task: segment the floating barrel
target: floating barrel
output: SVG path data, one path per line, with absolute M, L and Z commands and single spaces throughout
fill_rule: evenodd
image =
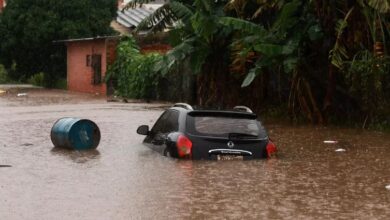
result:
M 73 118 L 69 117 L 59 119 L 53 126 L 51 130 L 51 139 L 55 147 L 62 147 L 77 150 L 81 150 L 96 149 L 100 141 L 100 131 L 97 125 L 93 122 L 89 120 L 85 119 Z

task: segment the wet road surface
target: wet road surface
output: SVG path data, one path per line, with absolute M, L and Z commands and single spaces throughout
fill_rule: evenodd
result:
M 143 137 L 134 133 L 139 124 L 152 125 L 162 111 L 163 104 L 126 103 L 112 103 L 96 97 L 58 91 L 30 90 L 27 96 L 17 97 L 15 93 L 0 95 L 0 165 L 8 165 L 12 167 L 0 167 L 0 219 L 187 219 L 388 219 L 390 215 L 390 190 L 385 189 L 390 183 L 390 134 L 338 128 L 318 128 L 310 126 L 295 127 L 288 125 L 269 123 L 265 125 L 279 149 L 279 158 L 259 161 L 182 161 L 163 157 L 142 145 Z M 57 119 L 70 116 L 92 119 L 100 127 L 102 138 L 99 147 L 95 151 L 77 152 L 53 148 L 50 138 L 50 129 Z M 323 140 L 338 140 L 339 144 L 324 144 Z M 335 152 L 340 148 L 346 152 Z

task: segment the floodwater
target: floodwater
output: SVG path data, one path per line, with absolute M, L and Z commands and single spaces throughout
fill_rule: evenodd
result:
M 0 95 L 0 165 L 7 165 L 12 167 L 0 167 L 0 219 L 153 219 L 390 219 L 390 190 L 386 189 L 390 182 L 390 134 L 338 128 L 320 128 L 309 126 L 294 127 L 289 125 L 266 123 L 270 135 L 279 148 L 279 157 L 275 159 L 254 161 L 181 161 L 161 156 L 141 144 L 143 137 L 136 134 L 136 127 L 141 124 L 152 125 L 162 111 L 164 104 L 124 103 L 113 103 L 96 97 L 58 91 L 28 90 L 26 96 L 17 97 L 16 92 Z M 57 119 L 68 116 L 86 118 L 96 122 L 100 128 L 102 137 L 99 147 L 95 151 L 77 152 L 53 148 L 50 138 L 51 127 Z M 323 140 L 338 140 L 339 144 L 324 144 Z M 346 151 L 335 152 L 340 148 Z

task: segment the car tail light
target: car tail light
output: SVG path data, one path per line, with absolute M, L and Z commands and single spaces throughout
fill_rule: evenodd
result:
M 276 145 L 270 140 L 272 139 L 269 139 L 266 147 L 267 155 L 268 158 L 274 157 L 276 154 L 277 150 Z
M 187 157 L 191 157 L 192 155 L 192 144 L 191 140 L 189 140 L 186 136 L 182 135 L 181 134 L 178 138 L 177 143 L 178 156 L 181 158 Z

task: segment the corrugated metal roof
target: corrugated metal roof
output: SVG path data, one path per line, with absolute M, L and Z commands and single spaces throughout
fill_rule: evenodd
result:
M 149 7 L 145 6 L 141 8 L 131 8 L 117 11 L 117 16 L 116 21 L 120 24 L 128 28 L 134 29 L 135 28 L 141 23 L 141 21 L 153 13 L 158 8 L 154 7 Z
M 116 35 L 112 36 L 100 36 L 84 38 L 79 38 L 71 39 L 61 40 L 53 41 L 53 43 L 73 42 L 80 41 L 87 41 L 94 40 L 111 39 L 119 39 L 120 37 L 119 35 Z

